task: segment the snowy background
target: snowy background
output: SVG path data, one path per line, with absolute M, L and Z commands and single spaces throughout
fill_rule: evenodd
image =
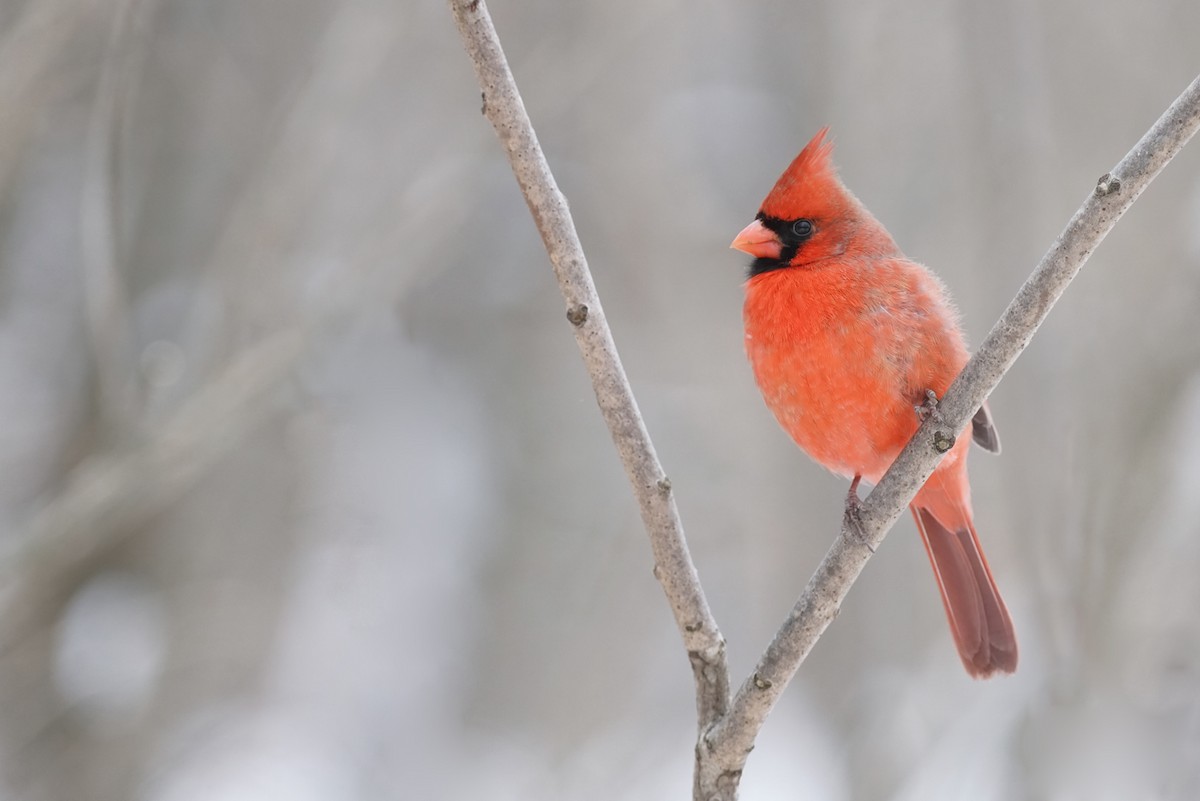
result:
M 0 0 L 0 799 L 19 801 L 653 800 L 690 798 L 694 708 L 689 667 L 657 583 L 635 506 L 590 392 L 545 254 L 489 125 L 447 7 L 431 0 Z M 945 278 L 977 343 L 1086 194 L 1200 70 L 1198 2 L 683 2 L 597 3 L 497 0 L 490 7 L 547 155 L 570 202 L 625 364 L 678 499 L 695 558 L 740 682 L 838 530 L 845 484 L 812 465 L 781 433 L 760 400 L 741 350 L 742 257 L 727 248 L 786 164 L 821 125 L 831 125 L 843 177 L 907 250 Z M 971 458 L 977 524 L 1019 630 L 1022 666 L 1014 678 L 971 682 L 957 660 L 924 553 L 907 518 L 885 543 L 764 729 L 743 780 L 744 800 L 1193 799 L 1200 796 L 1200 144 L 1193 144 L 1160 177 L 1099 250 L 991 401 L 1006 452 Z

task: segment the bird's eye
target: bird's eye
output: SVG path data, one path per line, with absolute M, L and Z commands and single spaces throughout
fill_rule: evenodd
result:
M 815 229 L 813 223 L 807 219 L 799 219 L 792 223 L 791 228 L 791 233 L 795 236 L 801 239 L 806 239 L 812 235 Z

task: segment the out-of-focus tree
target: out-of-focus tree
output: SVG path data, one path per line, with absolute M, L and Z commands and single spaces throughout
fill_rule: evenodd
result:
M 478 92 L 443 3 L 228 0 L 11 0 L 0 5 L 0 505 L 6 555 L 0 623 L 0 794 L 14 799 L 453 798 L 662 798 L 688 784 L 692 695 L 637 517 L 561 317 L 539 241 L 478 107 Z M 740 264 L 725 248 L 780 166 L 821 124 L 833 125 L 845 177 L 913 257 L 933 265 L 951 287 L 978 341 L 1100 169 L 1112 164 L 1195 72 L 1196 3 L 838 4 L 496 3 L 491 7 L 542 140 L 574 211 L 629 372 L 688 521 L 694 555 L 742 676 L 815 564 L 840 520 L 842 487 L 796 453 L 762 407 L 740 351 Z M 894 532 L 768 726 L 742 798 L 1194 798 L 1200 789 L 1200 630 L 1196 509 L 1200 269 L 1200 154 L 1185 151 L 1118 228 L 991 402 L 1006 440 L 1002 459 L 973 461 L 977 512 L 1022 635 L 1022 671 L 1006 682 L 968 683 L 950 651 L 913 531 Z

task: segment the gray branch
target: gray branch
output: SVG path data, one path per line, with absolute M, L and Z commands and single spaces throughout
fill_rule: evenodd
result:
M 1200 128 L 1200 77 L 1193 81 L 1125 157 L 1097 183 L 940 402 L 940 419 L 929 417 L 864 502 L 861 515 L 865 544 L 845 525 L 751 675 L 738 690 L 728 715 L 709 730 L 702 747 L 709 752 L 700 776 L 701 783 L 716 789 L 721 776 L 739 775 L 764 720 L 803 660 L 838 612 L 841 602 L 876 548 L 938 464 L 945 450 L 999 383 L 1093 251 L 1152 180 Z
M 742 769 L 760 728 L 789 681 L 830 622 L 872 553 L 938 464 L 943 454 L 1019 356 L 1068 284 L 1123 213 L 1200 126 L 1200 78 L 1194 81 L 1112 172 L 1103 176 L 941 401 L 939 416 L 928 418 L 861 507 L 861 536 L 844 527 L 754 670 L 730 703 L 724 642 L 711 615 L 687 547 L 677 509 L 615 349 L 569 210 L 540 148 L 483 0 L 448 0 L 483 92 L 483 112 L 497 131 L 550 257 L 596 396 L 639 503 L 656 561 L 655 574 L 663 586 L 690 656 L 696 679 L 700 734 L 697 750 L 694 796 L 697 801 L 733 801 Z
M 496 130 L 547 250 L 565 302 L 567 320 L 571 323 L 598 403 L 636 497 L 655 559 L 654 574 L 663 587 L 693 666 L 697 687 L 697 703 L 702 729 L 724 716 L 729 700 L 729 679 L 723 639 L 709 608 L 689 552 L 670 483 L 658 459 L 616 349 L 570 213 L 542 151 L 484 3 L 480 0 L 450 0 L 450 5 L 483 93 L 483 112 Z

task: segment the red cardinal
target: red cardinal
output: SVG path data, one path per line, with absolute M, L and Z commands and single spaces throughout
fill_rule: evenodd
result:
M 906 258 L 887 231 L 839 180 L 831 158 L 832 147 L 823 128 L 787 168 L 763 203 L 754 221 L 739 233 L 731 246 L 752 255 L 744 308 L 746 352 L 767 405 L 792 439 L 820 465 L 857 483 L 860 478 L 876 484 L 917 429 L 920 421 L 914 408 L 925 404 L 928 390 L 941 397 L 969 359 L 955 311 L 941 282 L 927 268 Z M 982 551 L 973 523 L 967 469 L 968 438 L 961 435 L 910 505 L 930 559 L 959 654 L 968 673 L 978 678 L 1016 670 L 1017 646 L 1013 625 Z M 986 404 L 973 416 L 973 439 L 986 450 L 999 453 L 999 441 Z

